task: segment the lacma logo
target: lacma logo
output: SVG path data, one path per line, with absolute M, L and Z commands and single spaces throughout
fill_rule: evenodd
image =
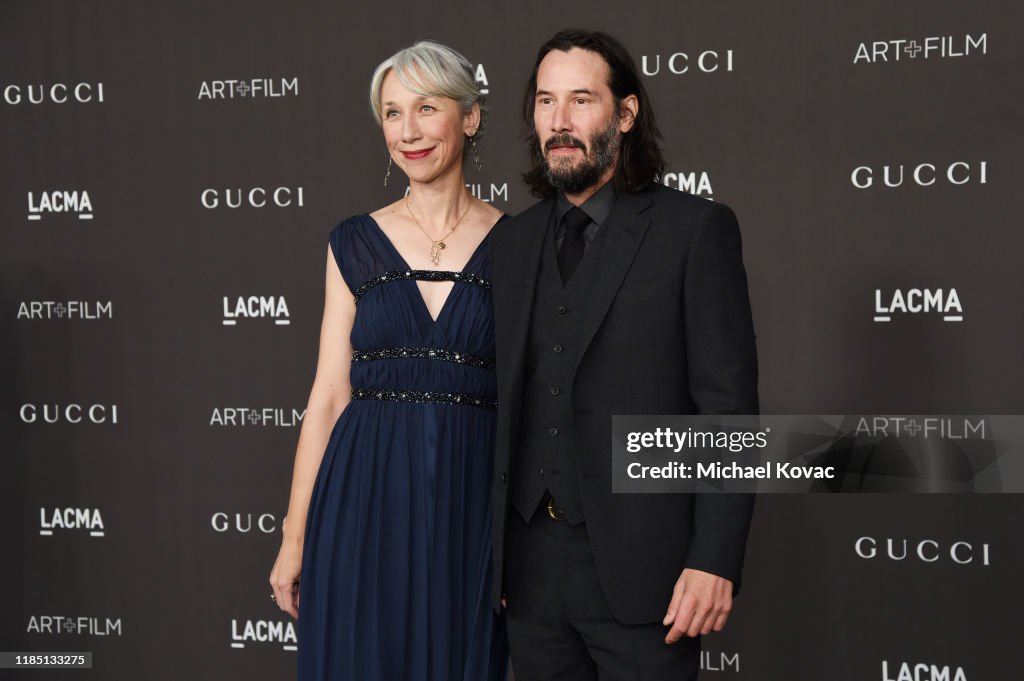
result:
M 290 321 L 288 308 L 284 296 L 239 296 L 233 300 L 227 296 L 223 296 L 223 325 L 237 325 L 239 319 L 273 319 L 275 325 L 289 325 Z
M 285 622 L 266 620 L 245 620 L 231 619 L 231 648 L 244 648 L 247 644 L 262 643 L 279 643 L 284 650 L 297 651 L 297 638 L 293 622 L 289 621 Z
M 894 289 L 891 295 L 885 295 L 881 289 L 875 289 L 875 314 L 873 322 L 891 322 L 895 314 L 927 314 L 932 313 L 941 314 L 944 322 L 962 322 L 964 318 L 964 310 L 955 288 L 945 289 L 924 289 L 912 288 L 906 291 L 899 289 Z
M 74 530 L 79 529 L 88 530 L 90 536 L 95 537 L 105 536 L 105 527 L 99 510 L 87 508 L 40 508 L 40 527 L 39 534 L 45 536 L 52 536 L 55 530 Z
M 953 667 L 949 665 L 939 665 L 922 663 L 894 662 L 890 665 L 888 661 L 882 659 L 882 674 L 881 681 L 967 681 L 967 675 L 962 667 Z
M 689 172 L 666 172 L 660 179 L 661 184 L 668 187 L 683 191 L 709 199 L 713 199 L 713 190 L 709 175 L 707 171 L 691 171 Z
M 28 208 L 27 220 L 38 221 L 47 215 L 67 213 L 76 215 L 80 220 L 90 220 L 94 218 L 92 202 L 87 191 L 70 190 L 52 190 L 54 191 L 32 192 L 27 192 Z
M 485 95 L 489 94 L 489 83 L 483 64 L 477 64 L 474 73 L 474 79 L 478 86 L 481 94 Z

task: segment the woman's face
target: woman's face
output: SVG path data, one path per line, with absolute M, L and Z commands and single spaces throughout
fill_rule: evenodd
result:
M 387 147 L 394 162 L 404 171 L 411 181 L 426 183 L 434 180 L 461 166 L 465 136 L 475 133 L 479 120 L 479 107 L 475 105 L 469 114 L 463 115 L 457 102 L 446 97 L 420 95 L 407 89 L 392 71 L 383 80 L 381 91 L 382 125 Z

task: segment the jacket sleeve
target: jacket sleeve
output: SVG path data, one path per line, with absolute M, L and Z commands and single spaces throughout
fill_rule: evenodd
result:
M 687 345 L 686 350 L 690 393 L 699 414 L 758 414 L 756 350 L 746 276 L 743 264 L 739 226 L 732 210 L 722 204 L 712 202 L 700 217 L 688 252 L 684 282 L 684 313 Z M 754 504 L 754 494 L 705 493 L 694 495 L 694 523 L 685 566 L 716 574 L 730 580 L 738 594 L 745 547 Z

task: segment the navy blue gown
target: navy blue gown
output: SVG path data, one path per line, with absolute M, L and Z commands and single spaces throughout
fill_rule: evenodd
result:
M 367 214 L 346 220 L 330 233 L 330 245 L 345 282 L 356 299 L 351 372 L 352 400 L 334 425 L 315 483 L 307 518 L 300 586 L 298 629 L 298 680 L 303 681 L 485 681 L 505 679 L 508 666 L 504 622 L 490 607 L 491 555 L 490 495 L 496 418 L 493 314 L 490 288 L 489 235 L 459 273 L 411 270 L 375 221 Z M 455 284 L 435 322 L 431 317 L 415 280 L 453 280 Z

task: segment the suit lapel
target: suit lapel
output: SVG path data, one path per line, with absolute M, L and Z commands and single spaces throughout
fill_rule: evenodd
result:
M 622 193 L 617 195 L 615 204 L 604 228 L 608 229 L 596 279 L 585 308 L 580 330 L 579 349 L 572 372 L 574 377 L 580 362 L 606 315 L 634 259 L 651 222 L 640 214 L 652 204 L 651 193 Z

